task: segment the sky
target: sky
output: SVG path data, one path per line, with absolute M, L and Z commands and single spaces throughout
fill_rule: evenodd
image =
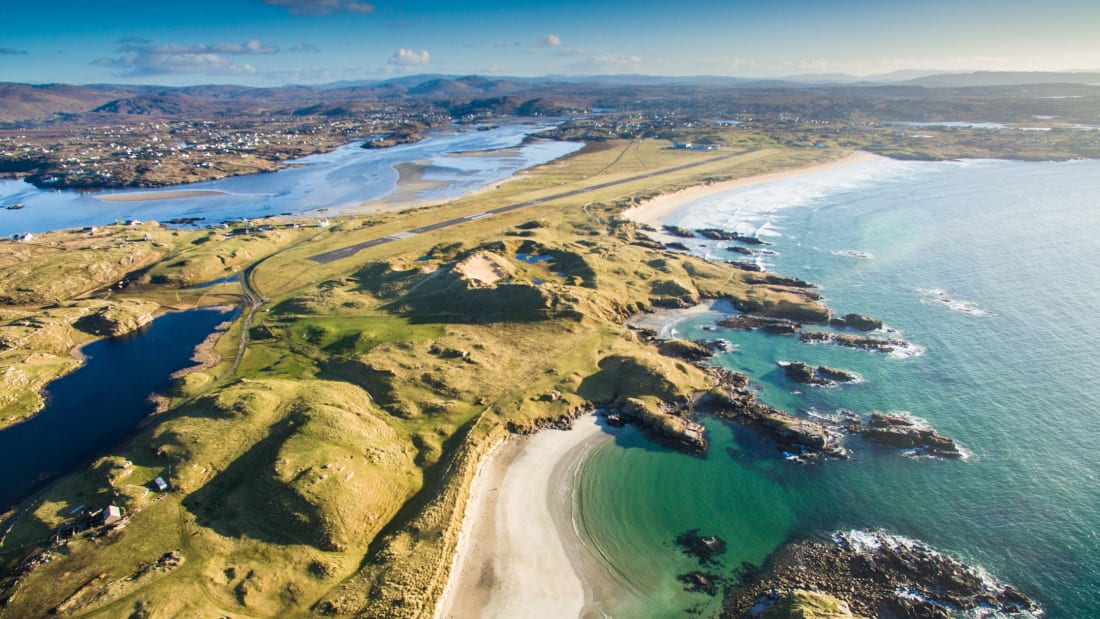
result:
M 1100 70 L 1100 3 L 1095 0 L 767 0 L 663 0 L 541 0 L 216 0 L 39 0 L 35 2 L 0 1 L 0 81 L 39 83 L 113 83 L 179 85 L 226 83 L 261 86 L 383 79 L 412 74 L 539 76 L 599 74 L 698 75 L 773 77 L 841 73 L 866 77 L 900 71 L 1049 70 Z

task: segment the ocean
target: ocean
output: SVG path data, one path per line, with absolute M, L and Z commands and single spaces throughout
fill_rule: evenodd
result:
M 710 331 L 720 313 L 697 315 L 673 326 L 678 338 L 726 338 L 738 346 L 715 360 L 752 378 L 764 402 L 800 414 L 829 416 L 839 410 L 905 412 L 921 418 L 966 448 L 966 460 L 920 459 L 849 437 L 853 459 L 804 466 L 787 461 L 753 433 L 705 418 L 712 446 L 706 459 L 671 452 L 629 429 L 596 450 L 581 468 L 576 485 L 575 522 L 621 584 L 622 594 L 601 609 L 610 616 L 675 617 L 690 611 L 708 615 L 720 609 L 720 599 L 685 591 L 675 576 L 700 567 L 673 544 L 676 536 L 692 528 L 724 538 L 729 546 L 716 571 L 728 572 L 745 562 L 758 565 L 782 543 L 836 530 L 875 529 L 924 541 L 1018 588 L 1041 604 L 1050 619 L 1100 616 L 1100 426 L 1100 322 L 1100 161 L 1032 163 L 991 160 L 928 163 L 876 160 L 844 168 L 744 188 L 695 202 L 667 218 L 665 223 L 693 228 L 718 227 L 761 235 L 775 254 L 757 257 L 770 270 L 815 282 L 834 313 L 858 312 L 882 319 L 895 334 L 916 344 L 915 353 L 894 356 L 827 345 L 804 345 L 795 338 L 720 329 Z M 776 363 L 790 359 L 857 371 L 862 381 L 825 389 L 787 381 Z M 694 252 L 721 260 L 743 258 L 724 250 L 729 243 L 688 240 Z

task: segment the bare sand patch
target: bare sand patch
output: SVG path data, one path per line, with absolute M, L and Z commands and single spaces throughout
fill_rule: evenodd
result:
M 511 266 L 498 256 L 484 252 L 479 252 L 457 264 L 454 269 L 466 280 L 475 285 L 490 286 L 511 275 Z
M 172 191 L 154 191 L 97 195 L 96 199 L 107 202 L 117 202 L 121 203 L 130 202 L 156 201 L 165 200 L 220 196 L 229 195 L 225 192 L 217 190 L 176 190 Z

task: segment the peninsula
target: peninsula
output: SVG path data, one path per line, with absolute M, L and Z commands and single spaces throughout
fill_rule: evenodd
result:
M 765 175 L 865 161 L 863 149 L 898 157 L 984 156 L 1012 141 L 1020 157 L 1064 158 L 1095 152 L 1091 134 L 1057 134 L 1038 146 L 1016 134 L 948 133 L 931 147 L 881 125 L 848 125 L 840 132 L 807 125 L 793 132 L 780 113 L 766 127 L 677 121 L 675 127 L 631 123 L 629 115 L 615 118 L 612 133 L 589 117 L 563 122 L 554 137 L 586 140 L 585 149 L 480 194 L 431 206 L 390 203 L 366 215 L 335 217 L 321 228 L 288 218 L 258 227 L 247 224 L 196 229 L 135 222 L 86 230 L 59 230 L 0 245 L 0 385 L 0 424 L 11 426 L 42 408 L 41 388 L 80 364 L 71 351 L 95 338 L 132 332 L 163 311 L 238 302 L 244 316 L 208 348 L 205 363 L 179 376 L 154 417 L 128 441 L 35 494 L 6 514 L 0 537 L 0 617 L 61 615 L 100 616 L 428 616 L 440 608 L 516 608 L 516 598 L 457 599 L 449 579 L 466 568 L 454 553 L 486 535 L 463 525 L 484 526 L 486 509 L 509 514 L 511 497 L 494 504 L 474 479 L 488 453 L 506 453 L 512 436 L 568 427 L 598 406 L 615 412 L 608 424 L 633 423 L 657 440 L 697 454 L 707 450 L 706 434 L 695 417 L 695 405 L 714 407 L 782 449 L 806 448 L 805 456 L 846 456 L 831 429 L 758 402 L 744 377 L 707 368 L 705 343 L 664 341 L 626 323 L 640 314 L 720 299 L 748 315 L 753 327 L 799 332 L 802 324 L 828 324 L 834 317 L 810 283 L 732 263 L 704 261 L 656 229 L 658 208 Z M 951 440 L 898 418 L 878 417 L 858 434 L 932 440 L 944 454 L 958 453 Z M 595 594 L 575 589 L 579 578 L 565 573 L 561 599 L 583 609 Z M 568 441 L 545 440 L 546 460 L 526 467 L 534 471 L 574 451 Z M 851 334 L 833 343 L 882 350 L 896 343 Z M 525 489 L 489 463 L 482 478 Z M 552 516 L 537 512 L 542 533 L 561 531 Z M 687 138 L 720 144 L 717 150 L 684 148 Z M 500 547 L 520 559 L 527 555 L 514 537 Z M 581 439 L 604 435 L 587 416 Z M 148 174 L 138 185 L 173 184 Z M 89 505 L 96 509 L 97 526 L 86 528 Z M 803 330 L 806 341 L 827 337 Z M 548 487 L 545 475 L 529 490 Z

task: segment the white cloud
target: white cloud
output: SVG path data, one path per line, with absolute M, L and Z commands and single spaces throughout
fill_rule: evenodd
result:
M 418 52 L 412 49 L 400 48 L 390 58 L 387 62 L 388 66 L 404 67 L 428 64 L 430 60 L 430 53 L 426 50 L 422 50 Z
M 320 49 L 312 44 L 301 42 L 289 48 L 289 51 L 298 53 L 303 52 L 310 52 L 315 53 L 320 52 Z
M 561 39 L 557 35 L 553 34 L 548 34 L 541 38 L 539 44 L 544 47 L 557 47 L 561 45 Z
M 573 73 L 587 73 L 604 74 L 627 73 L 636 72 L 641 68 L 642 58 L 635 55 L 613 54 L 600 54 L 594 55 L 583 61 L 571 64 L 563 68 L 565 71 Z
M 365 14 L 375 12 L 375 5 L 355 0 L 262 0 L 266 4 L 286 9 L 294 15 L 304 15 L 319 16 L 342 13 Z
M 225 43 L 192 45 L 188 46 L 172 44 L 160 45 L 138 38 L 128 38 L 118 41 L 120 56 L 94 59 L 91 64 L 116 70 L 115 75 L 131 77 L 196 73 L 214 75 L 253 75 L 257 70 L 249 63 L 238 64 L 227 56 L 256 55 L 267 55 L 277 53 L 280 48 L 265 43 L 259 39 L 253 39 L 243 43 Z

